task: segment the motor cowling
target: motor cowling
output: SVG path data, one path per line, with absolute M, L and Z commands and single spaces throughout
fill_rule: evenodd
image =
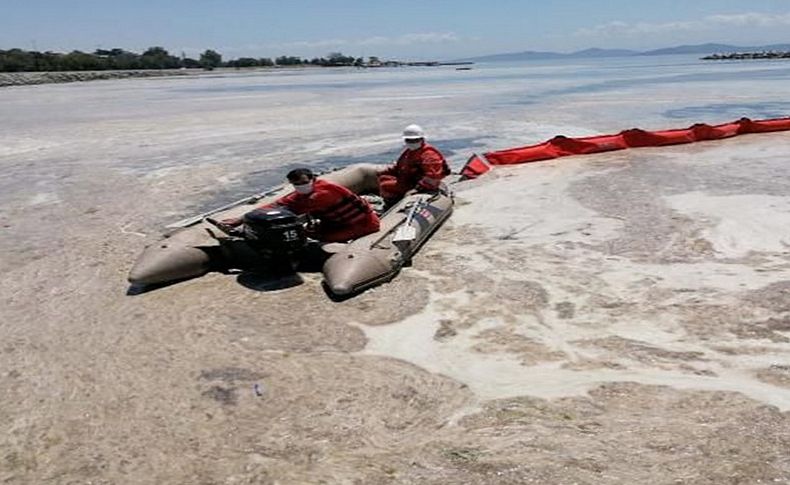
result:
M 246 242 L 258 255 L 262 260 L 262 264 L 272 265 L 271 264 L 296 266 L 307 242 L 305 229 L 299 217 L 288 209 L 282 208 L 274 208 L 270 209 L 256 209 L 244 215 L 243 220 L 243 236 Z

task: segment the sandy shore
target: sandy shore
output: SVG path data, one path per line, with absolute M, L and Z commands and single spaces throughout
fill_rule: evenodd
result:
M 318 274 L 307 274 L 303 285 L 279 292 L 258 292 L 240 285 L 234 276 L 214 274 L 136 296 L 127 295 L 126 273 L 144 245 L 156 239 L 162 224 L 199 211 L 201 200 L 230 200 L 246 178 L 280 177 L 288 163 L 354 153 L 361 158 L 388 152 L 392 134 L 408 117 L 435 112 L 435 135 L 457 165 L 474 145 L 505 146 L 525 131 L 555 131 L 571 110 L 536 128 L 529 123 L 486 121 L 485 132 L 501 134 L 495 140 L 464 139 L 483 124 L 458 118 L 459 98 L 472 105 L 483 87 L 413 89 L 405 102 L 400 88 L 378 87 L 344 96 L 343 111 L 309 94 L 256 93 L 206 94 L 197 108 L 178 112 L 186 104 L 130 80 L 128 90 L 146 101 L 117 108 L 115 88 L 105 85 L 88 92 L 72 86 L 30 87 L 38 96 L 7 97 L 4 104 L 22 114 L 2 134 L 0 274 L 0 484 L 207 483 L 247 484 L 356 483 L 609 483 L 790 483 L 790 213 L 789 134 L 776 133 L 660 149 L 640 149 L 498 169 L 476 182 L 457 186 L 457 211 L 394 282 L 338 304 L 324 297 Z M 140 106 L 156 103 L 155 118 Z M 46 117 L 34 103 L 53 107 Z M 564 100 L 589 114 L 577 99 Z

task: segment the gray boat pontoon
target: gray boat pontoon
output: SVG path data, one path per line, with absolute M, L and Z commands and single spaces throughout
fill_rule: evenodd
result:
M 253 271 L 266 271 L 267 266 L 282 268 L 291 264 L 295 269 L 303 238 L 289 238 L 287 245 L 280 240 L 264 245 L 244 237 L 243 233 L 227 234 L 213 221 L 248 214 L 257 207 L 274 201 L 289 191 L 290 186 L 282 186 L 272 190 L 234 203 L 202 215 L 167 226 L 174 230 L 159 241 L 146 247 L 131 270 L 128 279 L 136 286 L 157 285 L 200 276 L 212 270 L 232 268 Z M 323 271 L 325 287 L 334 296 L 349 296 L 393 278 L 433 233 L 451 214 L 454 203 L 452 195 L 444 189 L 434 193 L 417 193 L 408 195 L 381 215 L 380 231 L 346 243 L 332 243 L 321 246 L 325 257 Z M 376 193 L 378 186 L 378 173 L 382 166 L 368 164 L 357 164 L 319 177 L 340 184 L 359 194 Z M 277 230 L 284 227 L 284 215 L 276 211 L 270 211 L 274 222 L 266 238 L 279 238 L 287 232 Z

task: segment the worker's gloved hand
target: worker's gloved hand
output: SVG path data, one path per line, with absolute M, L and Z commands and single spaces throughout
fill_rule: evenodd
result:
M 435 193 L 439 188 L 441 182 L 439 179 L 435 179 L 427 177 L 424 177 L 418 181 L 416 188 L 420 193 Z
M 241 236 L 243 232 L 243 229 L 240 222 L 235 226 L 227 223 L 226 221 L 235 222 L 234 220 L 230 219 L 226 219 L 222 221 L 218 221 L 209 217 L 207 217 L 203 220 L 219 229 L 224 233 L 231 236 Z
M 220 221 L 219 222 L 228 226 L 232 227 L 236 227 L 242 224 L 243 220 L 241 217 L 236 217 L 232 218 L 227 218 Z

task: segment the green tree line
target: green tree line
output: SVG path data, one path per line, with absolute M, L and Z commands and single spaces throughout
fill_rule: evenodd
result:
M 346 56 L 341 53 L 332 53 L 325 57 L 311 59 L 289 56 L 281 56 L 274 59 L 245 57 L 224 61 L 221 54 L 213 50 L 207 50 L 200 55 L 198 60 L 184 56 L 174 56 L 162 47 L 151 47 L 140 54 L 117 48 L 107 50 L 99 49 L 92 53 L 77 51 L 66 53 L 27 51 L 20 49 L 0 50 L 0 72 L 47 71 L 125 70 L 198 68 L 211 69 L 222 67 L 242 68 L 247 67 L 290 66 L 306 65 L 323 66 L 338 66 L 365 65 L 363 59 Z

